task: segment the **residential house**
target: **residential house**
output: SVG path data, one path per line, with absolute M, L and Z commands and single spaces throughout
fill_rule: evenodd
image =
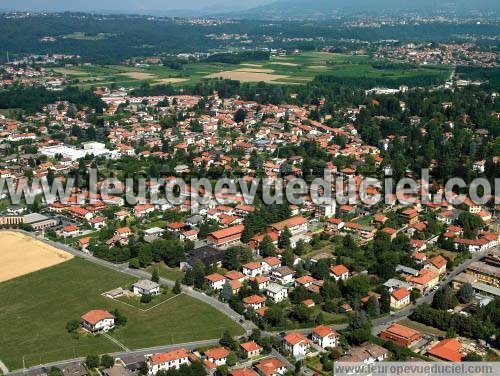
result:
M 390 296 L 390 307 L 393 309 L 400 309 L 405 307 L 410 304 L 410 292 L 407 288 L 402 287 L 393 291 Z
M 179 369 L 183 365 L 189 365 L 189 355 L 186 349 L 182 348 L 164 353 L 160 353 L 152 355 L 147 358 L 148 372 L 149 375 L 156 375 L 160 371 L 167 371 L 170 369 Z
M 275 281 L 276 281 L 284 285 L 293 283 L 294 279 L 295 271 L 286 266 L 281 267 L 271 271 L 271 278 Z
M 251 308 L 255 310 L 257 310 L 265 306 L 266 299 L 264 297 L 257 295 L 252 295 L 247 297 L 243 298 L 243 303 L 246 308 Z
M 219 347 L 217 348 L 213 348 L 205 351 L 204 354 L 206 358 L 207 361 L 215 365 L 216 367 L 221 366 L 226 364 L 227 360 L 227 356 L 229 355 L 230 351 L 227 349 L 223 347 Z
M 268 258 L 264 258 L 261 262 L 262 268 L 263 273 L 268 273 L 275 269 L 281 267 L 281 261 L 279 258 L 275 257 L 266 257 Z
M 240 347 L 247 357 L 249 359 L 260 355 L 263 349 L 262 347 L 255 342 L 253 341 L 249 341 L 251 342 L 247 342 L 240 344 Z
M 136 295 L 141 295 L 139 296 L 146 295 L 155 296 L 160 294 L 160 285 L 157 283 L 150 280 L 142 279 L 144 280 L 140 280 L 132 285 L 133 293 Z
M 248 263 L 243 265 L 243 274 L 249 277 L 255 277 L 263 273 L 263 270 L 262 265 L 256 262 L 250 262 Z
M 425 267 L 436 272 L 440 275 L 442 275 L 446 273 L 446 269 L 447 261 L 443 256 L 439 255 L 437 255 L 427 260 Z
M 375 362 L 379 362 L 385 360 L 389 354 L 388 350 L 380 346 L 376 345 L 372 343 L 366 342 L 360 346 L 351 349 L 343 356 L 338 359 L 337 358 L 337 362 L 356 362 L 368 364 L 372 364 Z
M 291 332 L 284 336 L 283 339 L 285 348 L 293 357 L 298 358 L 303 358 L 308 352 L 310 348 L 310 343 L 308 339 L 303 335 L 297 332 Z
M 313 342 L 317 343 L 320 347 L 324 348 L 328 348 L 337 346 L 337 342 L 339 334 L 331 328 L 324 325 L 320 325 L 313 329 L 311 336 Z
M 284 300 L 288 297 L 288 289 L 286 288 L 282 285 L 274 283 L 270 283 L 266 289 L 266 293 L 268 297 L 276 303 L 278 303 Z
M 345 265 L 341 264 L 333 266 L 330 267 L 330 276 L 334 278 L 336 282 L 337 281 L 341 280 L 345 280 L 349 278 L 349 270 Z
M 91 332 L 98 332 L 103 331 L 105 332 L 113 328 L 115 324 L 115 318 L 112 314 L 107 311 L 103 310 L 92 310 L 81 316 L 83 327 L 87 330 Z
M 283 376 L 286 372 L 286 368 L 282 361 L 277 358 L 273 357 L 271 358 L 267 358 L 257 363 L 255 367 L 257 371 L 260 376 Z
M 213 290 L 220 290 L 222 289 L 224 285 L 226 280 L 225 277 L 218 273 L 214 273 L 205 277 L 208 283 L 209 287 Z

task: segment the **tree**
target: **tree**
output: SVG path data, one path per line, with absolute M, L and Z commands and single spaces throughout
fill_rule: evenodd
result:
M 227 358 L 227 362 L 228 366 L 233 366 L 237 363 L 238 359 L 237 355 L 232 351 L 228 356 Z
M 260 245 L 259 251 L 261 256 L 264 257 L 276 256 L 276 250 L 272 240 L 269 235 L 266 234 L 263 239 Z
M 151 281 L 158 283 L 159 283 L 159 279 L 160 280 L 158 268 L 154 268 L 154 269 L 152 273 Z
M 383 313 L 389 313 L 390 311 L 390 296 L 389 291 L 385 288 L 384 288 L 381 293 L 380 304 L 380 312 Z
M 68 321 L 66 325 L 66 329 L 69 333 L 73 333 L 74 332 L 78 329 L 79 329 L 80 325 L 80 321 L 76 319 L 71 319 L 73 320 Z
M 433 298 L 432 304 L 433 308 L 445 310 L 455 307 L 458 303 L 457 299 L 452 290 L 449 286 L 445 286 L 439 289 L 435 294 Z
M 236 123 L 240 123 L 243 122 L 246 118 L 246 112 L 245 110 L 240 108 L 240 109 L 237 110 L 234 115 L 234 120 Z
M 142 267 L 146 267 L 152 263 L 153 259 L 153 254 L 151 248 L 149 244 L 146 244 L 142 245 L 139 251 L 138 258 L 139 265 Z
M 100 365 L 99 356 L 95 355 L 87 355 L 85 362 L 86 366 L 90 369 L 96 368 Z
M 127 318 L 123 315 L 121 313 L 118 309 L 114 309 L 112 313 L 115 318 L 115 325 L 118 326 L 124 326 L 127 322 Z
M 179 280 L 176 280 L 175 283 L 174 288 L 173 286 L 172 292 L 177 295 L 178 293 L 179 295 L 182 291 L 181 285 Z
M 421 297 L 421 293 L 420 290 L 416 289 L 412 289 L 410 292 L 410 300 L 411 302 L 415 302 L 417 299 Z
M 289 248 L 291 245 L 291 239 L 292 235 L 288 227 L 285 227 L 281 232 L 281 233 L 278 240 L 278 244 L 280 248 Z
M 305 243 L 301 238 L 296 244 L 295 250 L 294 251 L 296 255 L 300 256 L 304 254 L 305 252 Z
M 371 335 L 371 323 L 365 311 L 359 311 L 356 315 L 351 321 L 349 325 L 349 331 L 350 329 L 349 338 L 353 343 L 358 345 L 364 342 L 368 341 Z
M 465 283 L 460 286 L 460 287 L 458 291 L 458 298 L 460 302 L 465 304 L 470 302 L 474 296 L 474 291 L 470 283 Z
M 221 346 L 229 348 L 234 351 L 238 349 L 238 347 L 237 343 L 233 338 L 228 330 L 225 330 L 219 342 Z
M 378 300 L 376 296 L 372 295 L 368 300 L 367 304 L 366 309 L 367 312 L 370 317 L 375 317 L 379 315 L 380 313 L 380 308 Z
M 140 299 L 140 302 L 146 304 L 151 302 L 152 300 L 152 296 L 149 294 L 143 294 Z
M 229 280 L 226 280 L 225 284 L 224 284 L 222 289 L 220 295 L 223 300 L 227 302 L 230 300 L 233 295 L 233 291 L 230 283 Z
M 283 310 L 279 305 L 274 305 L 267 309 L 264 315 L 265 320 L 271 325 L 274 326 L 278 326 L 284 321 L 284 317 Z
M 483 358 L 478 354 L 474 352 L 470 352 L 462 359 L 465 361 L 473 361 L 478 362 L 483 360 Z
M 115 362 L 113 357 L 109 355 L 106 354 L 101 357 L 101 361 L 100 362 L 101 366 L 107 369 L 111 368 L 114 366 Z
M 295 259 L 294 254 L 290 247 L 286 247 L 284 252 L 283 255 L 283 264 L 289 267 L 293 267 Z

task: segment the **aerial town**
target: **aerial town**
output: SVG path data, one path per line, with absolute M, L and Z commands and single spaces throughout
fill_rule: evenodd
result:
M 351 362 L 366 364 L 393 361 L 445 362 L 498 361 L 500 354 L 500 198 L 494 185 L 500 171 L 499 49 L 480 47 L 473 40 L 395 43 L 388 38 L 376 43 L 338 42 L 350 50 L 339 53 L 325 36 L 255 36 L 237 21 L 198 17 L 177 19 L 172 27 L 200 29 L 204 43 L 250 45 L 267 40 L 269 47 L 230 53 L 187 51 L 164 55 L 121 56 L 112 63 L 99 63 L 75 47 L 48 54 L 44 46 L 60 43 L 109 43 L 111 32 L 42 35 L 36 42 L 43 50 L 26 53 L 7 52 L 0 68 L 0 299 L 7 310 L 0 315 L 0 374 L 67 376 L 187 375 L 260 376 L 331 374 L 336 363 Z M 346 29 L 404 27 L 400 24 L 348 20 Z M 317 202 L 327 188 L 342 196 L 350 189 L 354 200 Z M 279 184 L 294 188 L 292 201 L 276 199 Z M 274 202 L 266 203 L 264 181 L 273 186 Z M 366 180 L 394 180 L 393 186 L 365 184 Z M 29 15 L 5 16 L 9 22 L 23 22 Z M 313 181 L 328 175 L 327 187 L 318 188 Z M 300 45 L 322 43 L 315 51 L 300 49 Z M 447 183 L 458 176 L 464 185 Z M 199 178 L 216 187 L 199 186 Z M 351 69 L 341 78 L 334 72 Z

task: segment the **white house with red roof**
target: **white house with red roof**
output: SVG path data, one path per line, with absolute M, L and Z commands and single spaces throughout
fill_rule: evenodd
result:
M 219 347 L 217 348 L 213 348 L 205 351 L 204 354 L 206 358 L 206 362 L 207 361 L 215 365 L 216 367 L 221 366 L 226 364 L 228 355 L 229 355 L 230 351 L 227 349 L 223 347 Z
M 341 264 L 333 266 L 330 267 L 330 276 L 336 280 L 334 281 L 345 280 L 349 278 L 349 270 L 345 265 Z
M 337 341 L 339 334 L 329 327 L 324 325 L 320 325 L 313 329 L 311 335 L 311 339 L 316 343 L 323 348 L 333 347 L 337 346 Z
M 253 295 L 246 297 L 243 299 L 243 303 L 246 308 L 252 308 L 255 310 L 257 310 L 265 306 L 266 298 L 258 295 Z
M 83 327 L 87 330 L 91 332 L 107 331 L 113 328 L 115 324 L 115 318 L 112 314 L 105 310 L 92 310 L 81 316 Z
M 308 352 L 310 347 L 310 343 L 308 339 L 303 335 L 297 332 L 289 332 L 283 339 L 285 348 L 290 354 L 296 358 L 300 358 L 304 357 Z
M 160 371 L 167 371 L 170 369 L 178 369 L 185 364 L 189 364 L 189 355 L 186 349 L 182 348 L 168 352 L 155 354 L 148 357 L 147 364 L 149 369 L 148 374 L 150 375 L 154 375 Z
M 254 341 L 249 341 L 251 342 L 246 342 L 239 345 L 242 350 L 247 356 L 247 358 L 252 358 L 260 355 L 263 349 L 261 346 Z
M 261 361 L 255 365 L 257 371 L 260 376 L 280 376 L 285 374 L 287 370 L 285 366 L 282 361 L 277 358 L 273 357 L 271 358 L 267 358 Z
M 410 292 L 407 288 L 402 287 L 393 291 L 390 296 L 390 307 L 393 309 L 400 309 L 410 304 Z
M 208 283 L 209 287 L 213 290 L 220 290 L 222 289 L 224 285 L 226 280 L 225 277 L 218 273 L 214 273 L 205 277 Z
M 263 273 L 263 268 L 261 264 L 256 262 L 250 262 L 248 263 L 243 265 L 243 274 L 244 274 L 249 277 L 255 277 Z
M 281 267 L 281 261 L 279 258 L 275 257 L 266 257 L 268 258 L 264 258 L 261 262 L 263 273 L 268 273 L 273 270 L 278 268 Z

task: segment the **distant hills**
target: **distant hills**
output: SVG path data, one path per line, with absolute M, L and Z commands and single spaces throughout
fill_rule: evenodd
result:
M 381 15 L 388 15 L 397 16 L 410 14 L 427 15 L 435 15 L 439 14 L 448 16 L 455 15 L 460 16 L 481 15 L 500 15 L 500 0 L 414 0 L 281 0 L 240 12 L 232 12 L 231 15 L 243 18 L 266 19 L 326 19 L 340 16 Z

